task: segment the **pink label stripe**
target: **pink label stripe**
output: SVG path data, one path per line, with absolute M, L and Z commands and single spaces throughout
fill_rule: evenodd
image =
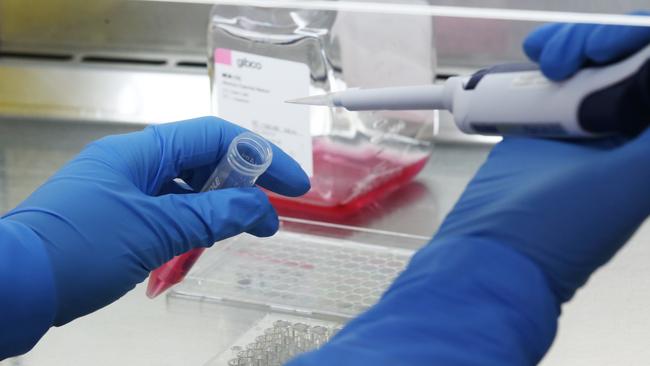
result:
M 214 54 L 215 63 L 218 64 L 231 65 L 232 63 L 232 57 L 231 50 L 227 49 L 220 48 L 216 48 Z

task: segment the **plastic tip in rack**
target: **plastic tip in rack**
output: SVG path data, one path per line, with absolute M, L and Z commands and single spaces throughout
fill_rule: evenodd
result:
M 152 299 L 158 296 L 164 292 L 174 284 L 152 278 L 151 277 L 148 283 L 146 292 L 146 296 Z

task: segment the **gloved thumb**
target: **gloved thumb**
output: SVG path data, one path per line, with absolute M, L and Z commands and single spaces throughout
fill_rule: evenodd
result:
M 234 236 L 243 232 L 248 232 L 257 236 L 272 236 L 278 229 L 279 224 L 278 218 L 266 195 L 259 188 L 231 188 L 199 193 L 183 194 L 172 194 L 155 197 L 159 204 L 166 238 L 163 242 L 169 243 L 168 252 L 163 254 L 168 259 L 194 248 L 211 246 L 215 242 Z

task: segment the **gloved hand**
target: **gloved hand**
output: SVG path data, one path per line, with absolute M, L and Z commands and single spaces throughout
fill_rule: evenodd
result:
M 416 254 L 409 265 L 375 306 L 348 324 L 334 339 L 319 350 L 297 358 L 290 365 L 490 365 L 535 365 L 548 350 L 555 334 L 560 305 L 570 299 L 596 269 L 612 258 L 650 213 L 650 168 L 650 131 L 646 131 L 633 140 L 612 139 L 580 142 L 525 138 L 506 138 L 495 147 L 431 242 Z M 599 62 L 611 61 L 644 46 L 649 40 L 647 31 L 636 28 L 559 25 L 546 27 L 530 36 L 525 47 L 533 59 L 540 60 L 544 71 L 557 79 L 569 76 L 588 60 Z M 612 49 L 603 48 L 598 45 L 610 45 Z
M 150 272 L 177 255 L 194 248 L 211 246 L 214 242 L 244 232 L 259 236 L 271 236 L 278 228 L 278 219 L 265 194 L 259 188 L 228 189 L 192 194 L 173 194 L 169 192 L 186 193 L 172 179 L 180 177 L 196 190 L 200 188 L 227 149 L 231 140 L 245 129 L 211 116 L 192 120 L 149 127 L 140 132 L 103 138 L 89 145 L 16 208 L 5 215 L 3 219 L 24 225 L 32 230 L 43 242 L 52 266 L 57 302 L 54 325 L 61 325 L 113 302 L 146 278 Z M 267 172 L 258 179 L 259 185 L 283 195 L 298 196 L 309 190 L 309 179 L 296 162 L 273 145 L 273 161 Z
M 530 365 L 538 363 L 552 342 L 560 303 L 567 301 L 598 267 L 607 262 L 628 239 L 650 213 L 650 170 L 642 167 L 650 166 L 650 132 L 646 132 L 638 138 L 624 145 L 612 140 L 584 143 L 524 138 L 507 138 L 495 147 L 430 244 L 416 254 L 409 265 L 374 307 L 354 320 L 319 351 L 299 357 L 291 365 L 348 365 L 361 364 L 384 365 Z
M 646 46 L 650 41 L 650 27 L 640 27 L 584 24 L 560 24 L 555 23 L 541 26 L 527 37 L 524 43 L 524 51 L 531 60 L 538 62 L 543 73 L 552 80 L 562 80 L 568 78 L 585 65 L 594 64 L 607 64 L 624 58 Z M 641 16 L 650 15 L 649 11 L 639 11 L 631 14 Z

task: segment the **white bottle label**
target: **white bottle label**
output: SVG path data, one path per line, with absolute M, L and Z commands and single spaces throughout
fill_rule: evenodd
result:
M 313 176 L 312 140 L 310 130 L 310 116 L 309 107 L 284 103 L 287 100 L 309 95 L 310 77 L 309 68 L 305 64 L 226 49 L 218 47 L 214 54 L 215 89 L 217 105 L 215 112 L 219 117 L 240 125 L 262 136 L 280 147 L 297 161 L 309 176 Z

